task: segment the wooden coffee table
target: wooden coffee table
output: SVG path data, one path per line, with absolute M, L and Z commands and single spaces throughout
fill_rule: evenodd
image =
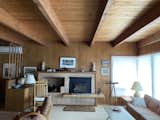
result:
M 123 106 L 117 106 L 107 105 L 105 106 L 104 107 L 105 111 L 107 112 L 108 116 L 107 120 L 137 120 L 129 114 Z M 117 108 L 121 111 L 113 111 L 114 108 Z

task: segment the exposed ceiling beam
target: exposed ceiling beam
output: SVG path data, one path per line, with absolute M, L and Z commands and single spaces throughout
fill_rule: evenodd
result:
M 91 46 L 95 43 L 97 35 L 98 34 L 100 30 L 102 25 L 103 25 L 104 21 L 106 18 L 108 14 L 108 11 L 111 7 L 113 1 L 112 0 L 108 0 L 106 3 L 106 5 L 100 20 L 95 33 L 92 40 L 91 39 L 90 46 Z
M 0 8 L 0 22 L 1 24 L 6 26 L 15 31 L 32 40 L 41 45 L 46 45 L 44 46 L 48 45 L 43 41 L 39 39 L 41 38 L 38 38 L 34 30 L 30 28 L 26 25 L 20 21 L 16 19 L 16 18 L 11 15 L 6 11 L 2 8 Z
M 51 26 L 57 33 L 63 42 L 64 44 L 68 46 L 69 45 L 69 41 L 67 36 L 62 26 L 62 25 L 55 12 L 51 5 L 50 1 L 48 0 L 33 0 L 33 1 L 37 6 L 38 8 L 49 23 Z
M 160 6 L 159 8 L 160 4 L 160 1 L 156 1 L 158 2 L 154 3 L 153 7 L 152 7 L 148 9 L 142 14 L 138 17 L 137 18 L 134 22 L 123 31 L 122 32 L 117 38 L 112 41 L 111 40 L 111 45 L 114 47 L 120 44 L 126 40 L 124 39 L 126 39 L 132 35 L 145 27 L 146 28 L 150 26 L 150 23 L 157 19 L 160 15 Z
M 160 31 L 150 36 L 145 39 L 138 41 L 137 44 L 138 48 L 140 48 L 150 45 L 154 44 L 158 42 L 160 42 Z
M 0 26 L 0 39 L 1 39 L 8 42 L 13 43 L 15 43 L 23 46 L 24 45 L 24 41 L 21 40 L 23 40 L 21 36 L 17 34 L 16 34 L 13 32 L 12 32 L 8 29 L 2 26 Z

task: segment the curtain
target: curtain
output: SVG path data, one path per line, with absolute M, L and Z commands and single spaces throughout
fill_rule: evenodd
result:
M 157 54 L 153 54 L 136 57 L 134 56 L 112 56 L 112 77 L 111 75 L 112 82 L 117 82 L 120 84 L 116 85 L 116 90 L 117 96 L 122 96 L 124 95 L 129 96 L 133 95 L 133 91 L 131 91 L 131 87 L 134 81 L 138 80 L 141 83 L 143 91 L 141 93 L 142 95 L 147 94 L 159 100 L 160 100 L 160 93 L 159 95 L 160 87 L 160 53 L 155 53 Z
M 133 83 L 133 82 L 137 80 L 137 67 L 136 69 L 137 63 L 137 58 L 134 56 L 112 56 L 112 74 L 111 79 L 112 77 L 112 82 L 119 82 L 117 83 L 119 84 L 115 85 L 116 91 L 116 95 L 118 96 L 127 95 L 125 96 L 132 95 L 133 95 L 133 91 L 131 91 L 131 87 Z
M 152 94 L 153 92 L 153 97 L 159 100 L 160 100 L 160 92 L 159 94 L 160 88 L 160 54 L 159 53 L 157 54 L 153 54 L 152 59 L 153 57 L 153 91 Z
M 152 70 L 151 55 L 144 55 L 146 56 L 141 56 L 137 58 L 138 65 L 137 63 L 138 71 L 137 69 L 138 75 L 137 73 L 138 77 L 138 80 L 141 84 L 143 90 L 141 94 L 143 94 L 141 95 L 147 94 L 152 96 Z

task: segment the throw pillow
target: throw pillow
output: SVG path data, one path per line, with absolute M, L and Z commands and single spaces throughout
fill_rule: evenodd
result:
M 145 102 L 143 98 L 135 97 L 132 99 L 132 104 L 136 106 L 142 107 L 146 107 L 146 106 Z

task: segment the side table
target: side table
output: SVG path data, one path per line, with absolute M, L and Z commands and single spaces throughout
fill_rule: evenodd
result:
M 132 97 L 130 96 L 122 96 L 119 98 L 119 102 L 118 103 L 123 106 L 126 106 L 127 104 L 132 102 Z

